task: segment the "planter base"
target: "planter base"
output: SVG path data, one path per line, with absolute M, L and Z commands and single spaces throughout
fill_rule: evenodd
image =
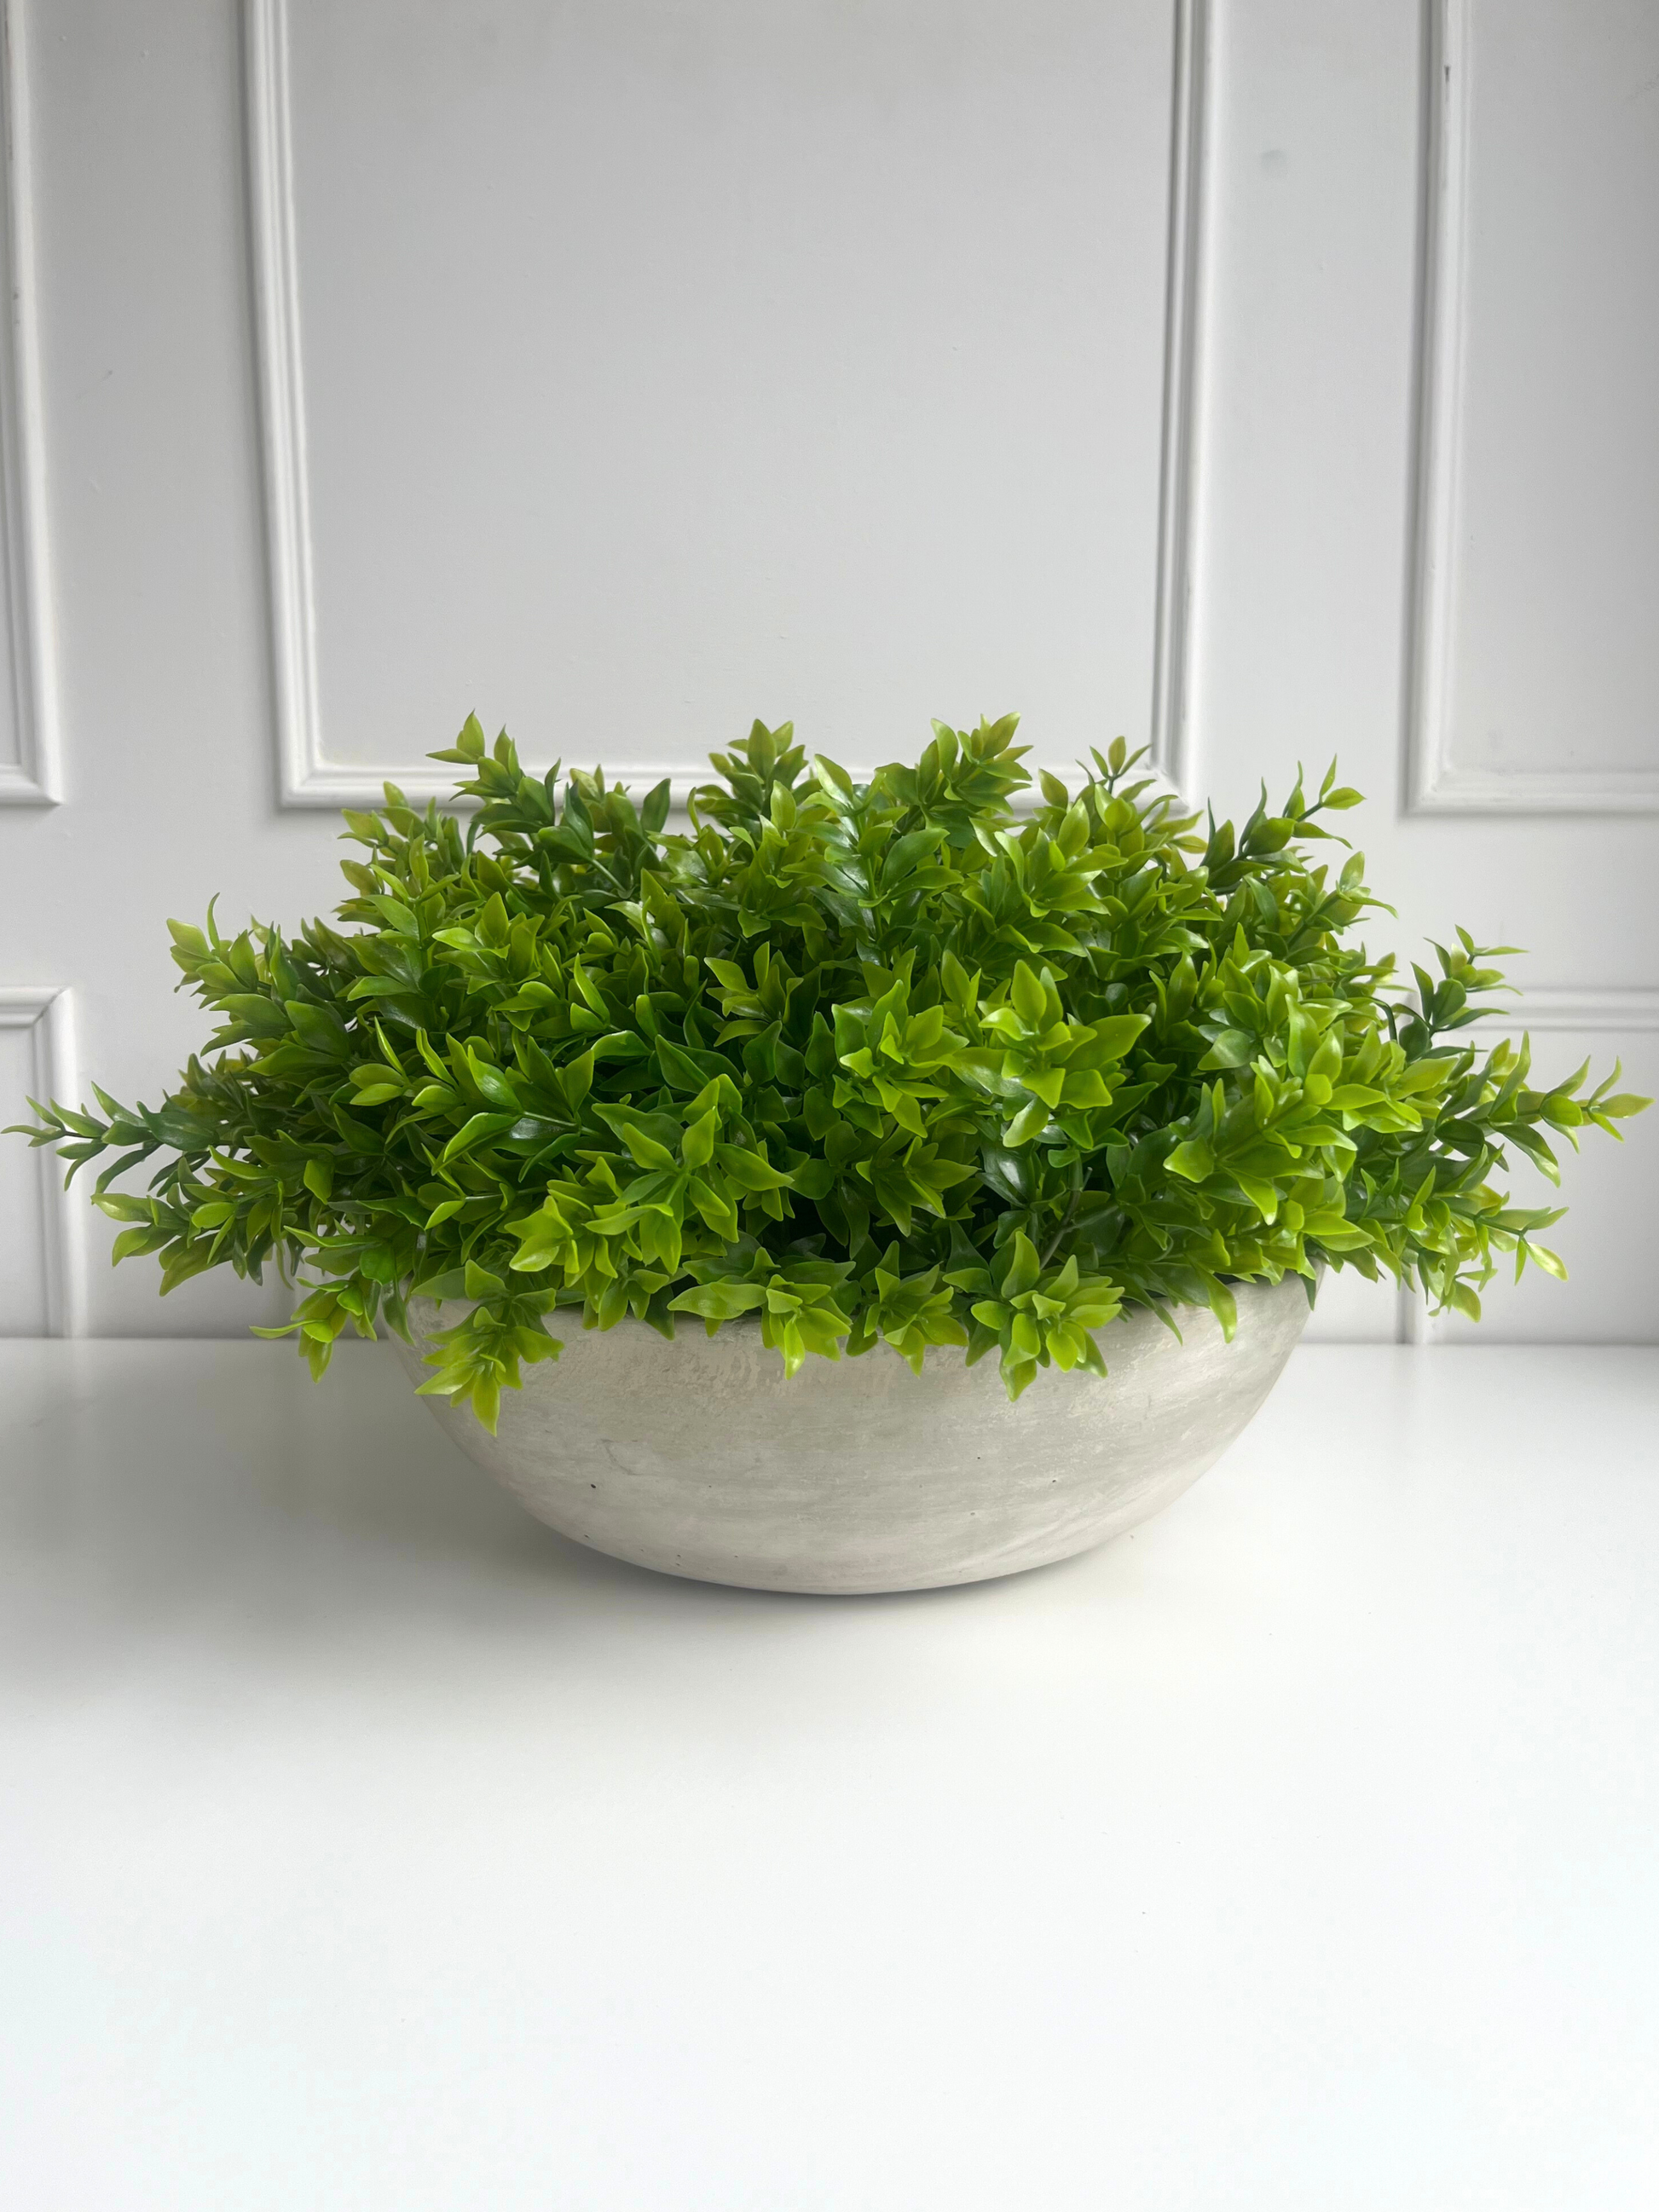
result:
M 959 1349 L 930 1350 L 920 1378 L 884 1346 L 855 1361 L 813 1360 L 791 1382 L 750 1322 L 725 1326 L 712 1340 L 692 1322 L 671 1342 L 632 1320 L 601 1334 L 568 1321 L 561 1358 L 527 1370 L 523 1391 L 504 1393 L 497 1437 L 442 1398 L 423 1401 L 465 1450 L 561 1534 L 608 1554 L 667 1573 L 738 1586 L 831 1595 L 894 1591 L 972 1582 L 1047 1564 L 1097 1545 L 1158 1513 L 1207 1469 L 1255 1413 L 1280 1373 L 1309 1317 L 1304 1283 L 1291 1277 L 1277 1285 L 1237 1285 L 1238 1329 L 1230 1346 L 1207 1310 L 1180 1309 L 1181 1340 L 1145 1310 L 1097 1333 L 1109 1376 L 1042 1372 L 1017 1404 L 1007 1402 L 994 1356 L 969 1369 Z M 416 1334 L 457 1322 L 466 1310 L 416 1304 Z M 392 1340 L 412 1378 L 427 1379 L 421 1351 Z

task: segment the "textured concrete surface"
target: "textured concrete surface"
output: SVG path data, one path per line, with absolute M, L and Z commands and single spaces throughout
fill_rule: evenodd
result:
M 813 1359 L 791 1381 L 751 1321 L 726 1326 L 712 1340 L 694 1324 L 670 1341 L 631 1320 L 604 1333 L 568 1327 L 561 1358 L 529 1370 L 523 1391 L 505 1393 L 497 1437 L 442 1399 L 423 1400 L 462 1448 L 554 1528 L 603 1553 L 669 1573 L 753 1588 L 850 1595 L 971 1582 L 1043 1565 L 1093 1547 L 1158 1513 L 1212 1465 L 1262 1404 L 1300 1335 L 1309 1311 L 1301 1280 L 1238 1289 L 1239 1326 L 1231 1346 L 1206 1310 L 1182 1310 L 1180 1340 L 1146 1310 L 1098 1333 L 1109 1376 L 1046 1371 L 1011 1406 L 993 1358 L 969 1368 L 960 1349 L 931 1350 L 920 1377 L 884 1346 L 855 1361 Z M 422 1304 L 416 1326 L 453 1325 L 465 1309 Z M 417 1380 L 424 1376 L 420 1352 L 397 1343 L 397 1355 Z

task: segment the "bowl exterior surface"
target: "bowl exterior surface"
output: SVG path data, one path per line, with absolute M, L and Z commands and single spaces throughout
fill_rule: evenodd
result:
M 969 1368 L 958 1347 L 930 1349 L 920 1377 L 884 1346 L 852 1361 L 812 1359 L 790 1381 L 752 1322 L 725 1325 L 714 1338 L 684 1322 L 672 1342 L 631 1319 L 603 1334 L 567 1322 L 562 1357 L 526 1370 L 523 1390 L 504 1392 L 497 1437 L 441 1397 L 423 1401 L 459 1445 L 537 1515 L 568 1537 L 625 1560 L 683 1577 L 754 1588 L 834 1594 L 893 1591 L 975 1581 L 1046 1564 L 1097 1545 L 1158 1512 L 1206 1470 L 1258 1410 L 1282 1370 L 1309 1316 L 1304 1282 L 1291 1277 L 1277 1285 L 1237 1285 L 1238 1328 L 1230 1346 L 1206 1309 L 1180 1309 L 1181 1340 L 1145 1310 L 1097 1333 L 1109 1376 L 1042 1370 L 1017 1404 L 1007 1401 L 994 1356 Z M 422 1334 L 463 1318 L 466 1308 L 416 1302 L 416 1348 L 392 1342 L 411 1377 L 424 1380 Z

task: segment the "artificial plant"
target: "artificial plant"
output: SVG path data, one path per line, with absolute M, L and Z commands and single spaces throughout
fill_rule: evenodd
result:
M 888 1344 L 918 1368 L 931 1346 L 996 1353 L 1011 1396 L 1043 1368 L 1105 1370 L 1099 1330 L 1126 1306 L 1208 1306 L 1231 1329 L 1234 1282 L 1348 1267 L 1399 1279 L 1474 1317 L 1498 1254 L 1564 1272 L 1536 1236 L 1558 1213 L 1512 1207 L 1493 1182 L 1512 1149 L 1556 1177 L 1552 1134 L 1613 1125 L 1646 1103 L 1577 1073 L 1535 1088 L 1526 1042 L 1479 1050 L 1460 1034 L 1503 978 L 1465 933 L 1407 988 L 1348 935 L 1373 901 L 1357 854 L 1329 868 L 1307 849 L 1359 795 L 1334 784 L 1202 830 L 1116 742 L 1073 791 L 1046 772 L 1029 812 L 1012 804 L 1030 785 L 1012 716 L 963 732 L 939 726 L 919 762 L 856 778 L 762 723 L 724 756 L 672 833 L 666 782 L 638 804 L 599 773 L 532 776 L 471 719 L 451 750 L 470 816 L 414 807 L 390 784 L 380 812 L 348 813 L 349 899 L 296 934 L 171 923 L 175 960 L 219 1025 L 160 1107 L 39 1105 L 28 1134 L 78 1167 L 108 1152 L 94 1201 L 122 1224 L 114 1257 L 155 1253 L 164 1290 L 221 1264 L 257 1280 L 270 1261 L 304 1291 L 288 1326 L 318 1373 L 343 1329 L 408 1328 L 411 1298 L 465 1301 L 465 1313 L 432 1337 L 430 1391 L 468 1401 L 489 1426 L 523 1363 L 557 1356 L 559 1326 L 757 1321 L 787 1368 Z M 161 1154 L 145 1195 L 116 1188 L 125 1174 Z

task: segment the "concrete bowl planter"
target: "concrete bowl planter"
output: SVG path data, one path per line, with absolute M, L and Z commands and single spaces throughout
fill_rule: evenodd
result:
M 504 1394 L 497 1437 L 441 1398 L 423 1400 L 457 1443 L 537 1515 L 568 1537 L 615 1557 L 681 1577 L 752 1588 L 832 1594 L 895 1591 L 977 1581 L 1046 1564 L 1093 1547 L 1159 1512 L 1210 1467 L 1256 1413 L 1285 1366 L 1309 1316 L 1304 1283 L 1290 1277 L 1278 1285 L 1237 1285 L 1238 1328 L 1230 1346 L 1207 1310 L 1180 1310 L 1181 1341 L 1145 1310 L 1098 1333 L 1109 1376 L 1043 1372 L 1016 1404 L 1007 1401 L 994 1357 L 969 1368 L 959 1349 L 930 1350 L 920 1376 L 884 1346 L 854 1361 L 812 1359 L 790 1381 L 752 1322 L 726 1324 L 713 1339 L 685 1322 L 672 1342 L 631 1320 L 602 1334 L 568 1324 L 562 1358 L 526 1370 L 524 1389 Z M 462 1318 L 465 1308 L 416 1303 L 416 1336 Z M 421 1350 L 392 1341 L 412 1379 L 425 1379 Z

